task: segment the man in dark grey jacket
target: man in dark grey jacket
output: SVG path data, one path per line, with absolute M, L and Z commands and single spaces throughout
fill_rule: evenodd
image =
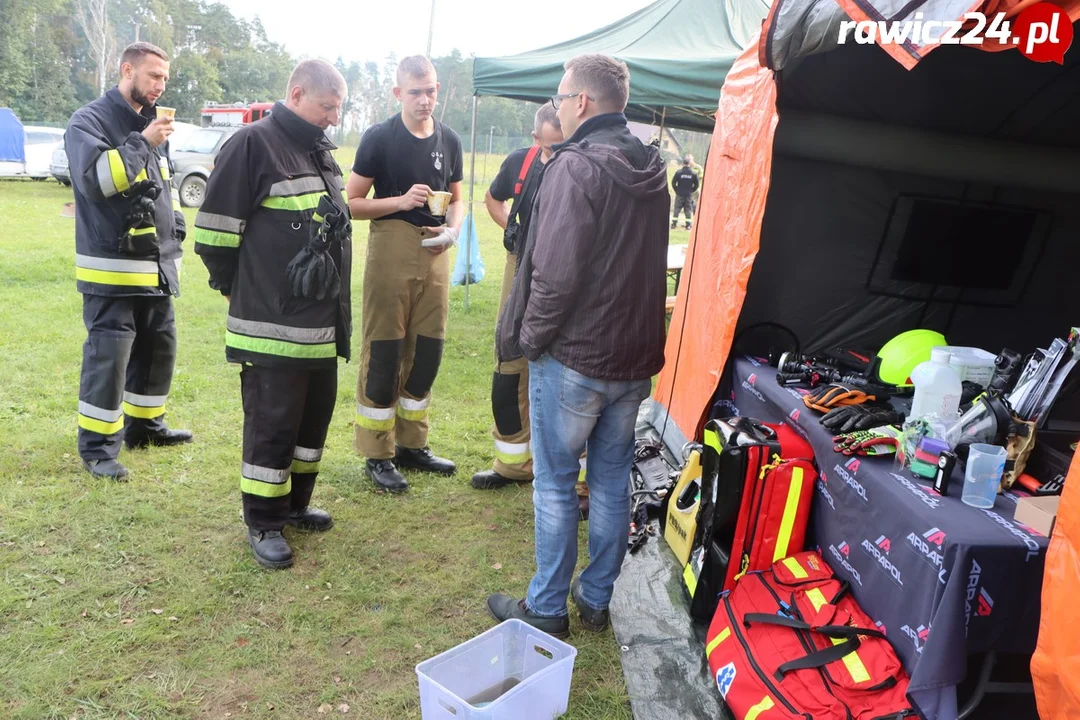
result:
M 628 131 L 623 113 L 629 94 L 629 71 L 625 63 L 595 53 L 570 59 L 553 102 L 568 141 L 556 147 L 538 192 L 513 288 L 500 317 L 497 340 L 500 362 L 524 355 L 529 359 L 537 571 L 523 600 L 499 594 L 488 597 L 487 608 L 498 621 L 517 617 L 559 638 L 568 635 L 567 595 L 571 594 L 587 630 L 601 631 L 608 625 L 608 603 L 626 551 L 629 526 L 629 476 L 634 450 L 634 426 L 638 407 L 650 392 L 650 378 L 664 366 L 667 224 L 670 199 L 665 168 L 657 149 L 645 146 Z M 590 494 L 589 540 L 590 562 L 570 588 L 577 555 L 577 500 L 575 490 L 581 456 L 587 447 L 586 476 Z

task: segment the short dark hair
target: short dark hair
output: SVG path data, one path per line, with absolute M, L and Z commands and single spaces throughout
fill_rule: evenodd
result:
M 565 63 L 564 69 L 570 73 L 575 87 L 580 91 L 586 91 L 593 96 L 601 107 L 610 112 L 622 112 L 627 105 L 630 85 L 630 72 L 626 63 L 604 54 L 585 54 L 574 57 Z
M 166 62 L 171 62 L 167 53 L 159 47 L 147 42 L 136 42 L 126 47 L 123 51 L 120 58 L 120 68 L 126 63 L 137 66 L 145 55 L 154 55 Z
M 551 124 L 555 130 L 561 130 L 561 123 L 555 110 L 552 104 L 548 102 L 541 105 L 537 111 L 534 120 L 534 132 L 539 135 L 544 124 Z
M 396 74 L 396 81 L 398 86 L 403 86 L 407 77 L 418 78 L 422 78 L 430 74 L 436 74 L 436 70 L 434 66 L 426 56 L 419 55 L 405 57 L 401 60 L 398 66 Z

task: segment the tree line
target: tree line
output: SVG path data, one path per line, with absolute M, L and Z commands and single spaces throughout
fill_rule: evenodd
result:
M 207 103 L 270 102 L 281 98 L 290 72 L 297 60 L 282 45 L 269 39 L 260 21 L 236 18 L 224 4 L 199 0 L 0 0 L 0 106 L 9 107 L 26 123 L 43 122 L 62 125 L 77 108 L 99 96 L 117 81 L 119 54 L 125 46 L 140 39 L 162 47 L 172 57 L 170 82 L 161 103 L 177 108 L 177 118 L 198 123 L 201 108 Z M 391 115 L 397 109 L 392 93 L 398 57 L 391 55 L 379 61 L 346 62 L 339 58 L 335 61 L 350 86 L 338 139 L 355 141 L 364 128 Z M 442 86 L 437 114 L 443 122 L 463 133 L 471 127 L 472 59 L 455 50 L 449 55 L 434 59 Z M 499 98 L 486 98 L 480 103 L 477 125 L 485 132 L 494 125 L 497 135 L 522 136 L 530 133 L 535 105 Z

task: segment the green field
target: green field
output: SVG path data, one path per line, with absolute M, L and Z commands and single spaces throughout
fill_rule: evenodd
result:
M 464 310 L 464 288 L 452 288 L 447 348 L 432 402 L 432 448 L 458 462 L 460 472 L 452 479 L 413 475 L 411 491 L 403 496 L 380 495 L 362 473 L 362 461 L 351 449 L 356 363 L 341 364 L 339 399 L 313 503 L 334 512 L 336 527 L 326 535 L 290 535 L 298 560 L 292 570 L 269 572 L 255 565 L 246 543 L 238 492 L 242 418 L 237 369 L 223 361 L 224 299 L 206 286 L 206 271 L 188 244 L 176 310 L 180 348 L 167 416 L 171 425 L 194 430 L 195 445 L 120 454 L 134 476 L 127 485 L 95 480 L 79 468 L 75 423 L 81 344 L 85 336 L 73 274 L 73 221 L 60 214 L 72 191 L 52 183 L 0 182 L 0 345 L 3 349 L 0 416 L 6 447 L 0 458 L 0 712 L 3 718 L 306 718 L 340 714 L 367 719 L 420 717 L 414 665 L 492 626 L 482 603 L 490 591 L 522 592 L 534 568 L 530 487 L 483 493 L 468 486 L 468 477 L 490 465 L 489 404 L 491 342 L 504 257 L 499 230 L 479 206 L 478 223 L 487 278 L 470 289 L 470 309 Z M 597 636 L 581 631 L 574 617 L 571 642 L 578 648 L 568 719 L 630 718 L 618 650 L 610 631 Z M 366 233 L 358 222 L 352 292 L 359 299 Z

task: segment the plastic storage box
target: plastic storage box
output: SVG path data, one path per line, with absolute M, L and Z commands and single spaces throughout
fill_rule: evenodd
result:
M 439 720 L 451 718 L 455 720 L 550 720 L 566 713 L 576 649 L 519 620 L 510 619 L 474 638 L 416 666 L 423 720 Z

